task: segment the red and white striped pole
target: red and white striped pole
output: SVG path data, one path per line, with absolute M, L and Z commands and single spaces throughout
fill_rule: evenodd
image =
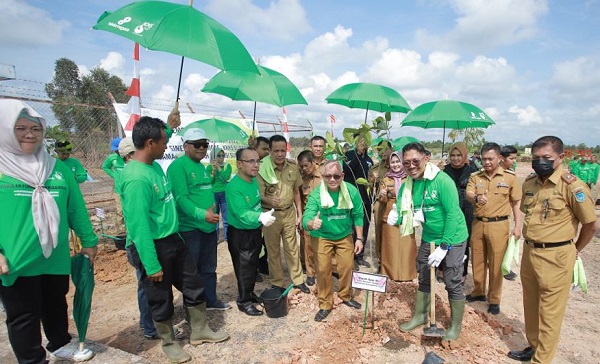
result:
M 289 141 L 289 132 L 287 114 L 285 107 L 283 107 L 283 135 L 287 142 L 287 151 L 286 156 L 287 158 L 291 158 L 291 145 Z
M 334 132 L 335 116 L 332 114 L 331 113 L 329 117 L 331 128 L 331 133 L 332 137 L 334 136 Z
M 127 95 L 131 96 L 127 106 L 126 110 L 130 115 L 129 119 L 125 127 L 125 131 L 131 133 L 132 129 L 136 122 L 140 119 L 141 113 L 140 86 L 140 82 L 138 65 L 139 61 L 139 44 L 135 43 L 133 55 L 134 63 L 134 73 L 132 81 L 130 86 L 126 92 Z

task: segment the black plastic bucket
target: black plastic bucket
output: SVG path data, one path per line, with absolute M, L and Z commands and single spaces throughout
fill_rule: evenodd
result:
M 120 250 L 125 250 L 126 240 L 127 235 L 118 235 L 114 237 L 113 238 L 114 244 L 117 249 Z
M 265 310 L 266 315 L 271 318 L 277 318 L 286 316 L 288 313 L 288 304 L 287 295 L 281 296 L 284 290 L 280 288 L 271 288 L 262 292 L 260 296 Z

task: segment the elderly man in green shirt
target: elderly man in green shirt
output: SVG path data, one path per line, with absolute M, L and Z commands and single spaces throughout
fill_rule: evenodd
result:
M 183 293 L 183 304 L 188 315 L 191 328 L 190 344 L 197 345 L 206 342 L 219 342 L 227 339 L 228 335 L 214 332 L 208 327 L 206 315 L 206 303 L 203 297 L 204 285 L 184 241 L 179 234 L 179 224 L 175 199 L 171 190 L 171 185 L 160 166 L 155 160 L 162 157 L 167 146 L 166 124 L 158 118 L 143 117 L 133 127 L 132 138 L 136 150 L 132 158 L 122 173 L 120 190 L 128 236 L 128 246 L 133 245 L 131 252 L 133 260 L 142 272 L 143 285 L 152 309 L 152 315 L 158 334 L 162 340 L 162 349 L 172 363 L 181 363 L 191 359 L 190 355 L 183 350 L 175 338 L 172 323 L 172 317 L 174 312 L 172 287 L 174 286 Z
M 360 253 L 363 248 L 363 220 L 364 216 L 362 200 L 358 189 L 351 184 L 343 180 L 344 174 L 339 161 L 329 160 L 321 167 L 322 183 L 310 193 L 302 221 L 303 228 L 311 233 L 312 237 L 319 237 L 316 251 L 317 257 L 317 281 L 319 308 L 314 320 L 320 322 L 328 316 L 333 307 L 332 257 L 336 257 L 340 288 L 338 295 L 345 305 L 357 309 L 361 309 L 361 304 L 353 299 L 351 283 L 354 255 Z M 353 242 L 353 226 L 357 237 Z
M 203 130 L 195 128 L 187 131 L 182 137 L 185 154 L 171 163 L 167 171 L 167 175 L 172 186 L 172 190 L 176 203 L 180 226 L 180 231 L 184 239 L 198 270 L 204 281 L 204 294 L 207 310 L 226 310 L 232 307 L 217 298 L 216 290 L 217 278 L 216 274 L 217 262 L 217 246 L 219 214 L 214 212 L 215 204 L 212 185 L 214 178 L 201 162 L 207 154 L 209 143 Z
M 399 190 L 397 210 L 393 209 L 389 213 L 387 223 L 391 225 L 401 223 L 400 231 L 403 236 L 413 233 L 415 226 L 421 225 L 423 229 L 417 260 L 418 280 L 419 284 L 416 297 L 415 310 L 411 320 L 400 325 L 400 330 L 404 332 L 411 331 L 427 322 L 429 308 L 432 297 L 430 282 L 430 267 L 441 266 L 444 273 L 444 281 L 449 298 L 451 309 L 451 323 L 443 339 L 456 340 L 460 334 L 465 303 L 462 279 L 466 245 L 468 234 L 464 216 L 460 208 L 458 193 L 455 184 L 449 175 L 442 173 L 438 167 L 431 163 L 424 147 L 419 143 L 409 143 L 403 149 L 403 166 L 407 169 L 408 176 L 406 181 Z M 430 253 L 430 243 L 435 243 L 435 251 Z

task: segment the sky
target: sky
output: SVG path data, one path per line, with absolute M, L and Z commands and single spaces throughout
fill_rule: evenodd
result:
M 316 134 L 324 135 L 331 127 L 328 117 L 335 114 L 334 134 L 339 137 L 344 127 L 356 127 L 364 121 L 365 111 L 327 103 L 324 99 L 339 86 L 356 82 L 376 83 L 396 89 L 413 109 L 423 103 L 447 98 L 471 103 L 486 111 L 496 124 L 485 130 L 485 139 L 501 144 L 530 143 L 542 135 L 557 135 L 567 144 L 599 145 L 600 122 L 600 0 L 421 0 L 413 1 L 369 0 L 269 0 L 195 0 L 193 7 L 209 15 L 235 33 L 255 59 L 262 65 L 281 72 L 294 82 L 308 101 L 308 105 L 293 105 L 286 108 L 290 121 L 309 120 Z M 73 60 L 84 74 L 95 67 L 102 67 L 129 83 L 133 74 L 132 42 L 111 33 L 90 29 L 105 10 L 114 11 L 130 2 L 120 0 L 1 0 L 0 5 L 0 63 L 15 65 L 18 81 L 2 81 L 0 88 L 26 80 L 48 82 L 52 79 L 55 61 L 63 56 Z M 175 101 L 181 57 L 155 51 L 142 50 L 140 56 L 141 96 Z M 223 96 L 199 92 L 205 83 L 220 70 L 193 60 L 185 60 L 180 101 L 204 106 L 208 110 L 241 111 L 251 118 L 252 103 L 231 100 Z M 398 126 L 406 114 L 393 113 L 391 137 L 413 136 L 425 141 L 442 139 L 442 130 Z M 280 114 L 282 109 L 259 103 L 257 117 L 272 118 Z M 368 116 L 371 121 L 381 114 L 371 111 Z M 185 5 L 189 1 L 171 0 Z

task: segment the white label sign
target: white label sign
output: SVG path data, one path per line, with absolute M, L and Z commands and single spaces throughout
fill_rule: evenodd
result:
M 383 275 L 362 272 L 356 271 L 352 271 L 352 288 L 367 290 L 376 292 L 385 293 L 386 289 L 387 281 L 388 277 Z

